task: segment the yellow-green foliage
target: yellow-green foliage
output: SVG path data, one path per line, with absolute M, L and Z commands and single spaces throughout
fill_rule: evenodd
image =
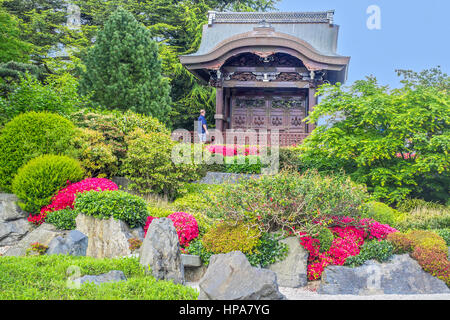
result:
M 399 230 L 422 229 L 426 230 L 437 229 L 442 229 L 450 227 L 450 209 L 444 206 L 437 208 L 426 207 L 417 207 L 410 212 L 404 214 L 402 218 L 398 219 L 396 226 Z
M 374 219 L 379 222 L 383 224 L 388 224 L 394 226 L 400 214 L 399 212 L 385 204 L 381 202 L 371 201 L 366 204 L 366 211 L 363 216 L 365 217 Z
M 253 249 L 260 243 L 260 233 L 258 229 L 252 228 L 248 225 L 245 224 L 231 225 L 227 223 L 220 223 L 209 230 L 202 239 L 204 247 L 209 251 L 215 253 L 226 253 L 234 251 L 240 251 L 244 253 L 252 253 Z
M 396 252 L 399 253 L 412 252 L 415 248 L 419 246 L 424 249 L 433 249 L 438 250 L 443 252 L 447 252 L 447 246 L 445 240 L 440 236 L 434 232 L 425 230 L 412 230 L 406 233 L 402 233 L 398 232 L 388 235 L 388 240 L 393 243 Z
M 113 152 L 113 147 L 109 144 L 107 144 L 106 140 L 102 133 L 97 131 L 85 128 L 78 128 L 75 136 L 72 142 L 77 151 L 76 150 L 76 155 L 85 170 L 88 177 L 99 177 L 99 178 L 112 176 L 116 174 L 118 169 L 118 161 Z

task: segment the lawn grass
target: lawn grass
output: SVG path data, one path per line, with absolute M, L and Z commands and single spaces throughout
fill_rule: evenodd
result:
M 189 287 L 175 284 L 169 281 L 158 281 L 153 277 L 145 274 L 144 269 L 136 258 L 98 259 L 87 257 L 76 257 L 65 255 L 45 255 L 41 256 L 13 257 L 0 257 L 0 300 L 134 300 L 196 300 L 198 295 L 197 291 Z M 84 283 L 79 289 L 71 288 L 66 284 L 70 275 L 73 279 L 79 276 L 88 275 L 96 275 L 108 272 L 112 270 L 122 270 L 127 278 L 127 281 L 112 283 L 105 283 L 98 286 L 90 283 Z M 73 272 L 80 272 L 75 276 Z

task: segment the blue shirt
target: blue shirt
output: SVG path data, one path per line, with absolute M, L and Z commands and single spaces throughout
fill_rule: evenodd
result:
M 203 128 L 203 125 L 206 125 L 207 126 L 206 118 L 202 115 L 200 115 L 198 119 L 198 133 L 206 133 L 205 128 Z

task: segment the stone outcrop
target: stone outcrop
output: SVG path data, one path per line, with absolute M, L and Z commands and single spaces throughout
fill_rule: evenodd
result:
M 86 282 L 90 282 L 96 284 L 94 285 L 99 285 L 103 283 L 114 282 L 125 281 L 127 280 L 123 272 L 118 270 L 114 270 L 107 273 L 98 275 L 86 275 L 77 279 L 73 280 L 75 284 L 80 283 L 78 284 L 82 284 Z
M 289 249 L 287 257 L 283 260 L 275 263 L 269 266 L 268 269 L 274 271 L 277 275 L 278 286 L 296 288 L 305 286 L 307 283 L 307 265 L 308 253 L 300 243 L 298 237 L 290 237 L 280 241 L 288 246 Z
M 130 229 L 126 223 L 120 220 L 117 220 L 112 217 L 109 219 L 99 219 L 81 214 L 79 214 L 76 219 L 76 229 L 87 236 L 89 240 L 86 252 L 86 256 L 89 256 L 97 258 L 111 258 L 125 256 L 132 254 L 130 249 L 128 239 L 133 238 L 140 238 L 139 230 Z
M 235 251 L 225 254 L 214 255 L 210 258 L 210 262 L 206 272 L 199 284 L 200 293 L 198 300 L 280 300 L 286 298 L 279 292 L 276 273 L 270 270 L 252 267 L 243 253 L 239 251 Z
M 323 273 L 321 284 L 317 292 L 320 294 L 341 294 L 364 295 L 393 294 L 427 294 L 450 293 L 449 289 L 443 281 L 432 276 L 424 271 L 417 262 L 407 254 L 402 255 L 394 255 L 389 261 L 382 263 L 372 260 L 368 261 L 361 266 L 354 268 L 342 266 L 328 266 Z
M 181 258 L 180 247 L 177 233 L 172 221 L 167 218 L 160 218 L 152 221 L 148 230 L 140 251 L 140 263 L 145 266 L 150 268 L 152 274 L 156 279 L 163 280 L 171 280 L 175 283 L 185 284 L 184 273 L 184 269 Z
M 27 221 L 27 214 L 21 210 L 19 206 L 15 203 L 19 200 L 15 195 L 11 194 L 0 193 L 0 246 L 12 246 L 16 244 L 32 229 L 32 225 Z
M 50 243 L 47 250 L 46 254 L 50 255 L 53 254 L 67 254 L 75 256 L 86 256 L 87 249 L 88 245 L 88 237 L 84 234 L 77 230 L 71 230 L 66 237 L 59 236 L 53 239 Z
M 30 232 L 15 245 L 8 249 L 4 255 L 5 256 L 22 256 L 26 255 L 27 251 L 31 246 L 31 244 L 37 242 L 46 246 L 50 246 L 49 245 L 53 239 L 60 236 L 63 237 L 68 233 L 64 231 L 57 230 L 55 226 L 47 223 L 43 223 L 42 225 Z

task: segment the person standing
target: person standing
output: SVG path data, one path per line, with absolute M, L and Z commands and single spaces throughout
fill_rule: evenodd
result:
M 207 122 L 205 116 L 206 113 L 204 109 L 200 110 L 200 115 L 198 119 L 198 133 L 201 144 L 206 142 L 206 136 L 208 135 Z

